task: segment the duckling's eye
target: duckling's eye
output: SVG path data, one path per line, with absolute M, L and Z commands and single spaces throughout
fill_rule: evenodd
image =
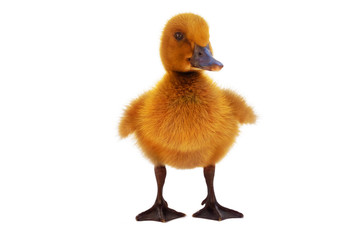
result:
M 184 37 L 183 33 L 179 32 L 176 32 L 174 35 L 175 39 L 179 41 L 183 39 Z

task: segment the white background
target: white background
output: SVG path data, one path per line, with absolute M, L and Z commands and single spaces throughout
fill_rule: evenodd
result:
M 0 1 L 0 239 L 256 239 L 360 239 L 359 159 L 360 47 L 360 9 L 357 1 L 323 1 L 317 0 L 285 1 L 72 1 Z M 216 168 L 215 189 L 220 204 L 244 212 L 245 218 L 220 222 L 191 218 L 192 214 L 201 208 L 200 203 L 206 195 L 206 188 L 201 169 L 177 170 L 169 167 L 164 192 L 170 207 L 186 213 L 187 217 L 163 224 L 155 222 L 136 222 L 134 216 L 150 207 L 155 199 L 156 185 L 152 165 L 142 155 L 133 138 L 120 140 L 117 134 L 117 124 L 127 103 L 154 85 L 164 73 L 159 56 L 159 40 L 163 26 L 169 18 L 180 12 L 192 12 L 202 15 L 209 23 L 214 56 L 225 65 L 222 71 L 210 74 L 219 86 L 233 89 L 243 95 L 259 116 L 257 124 L 243 127 L 234 147 Z

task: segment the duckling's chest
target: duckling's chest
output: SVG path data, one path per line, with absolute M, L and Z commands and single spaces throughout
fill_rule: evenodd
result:
M 146 136 L 150 140 L 154 141 L 159 144 L 175 149 L 181 149 L 185 151 L 197 149 L 206 144 L 211 144 L 212 141 L 230 127 L 231 123 L 230 110 L 220 93 L 215 91 L 198 91 L 191 89 L 176 91 L 164 92 L 152 96 L 145 104 L 140 117 L 141 121 L 141 130 Z

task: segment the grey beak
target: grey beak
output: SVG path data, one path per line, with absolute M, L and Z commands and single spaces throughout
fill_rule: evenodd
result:
M 206 47 L 202 47 L 196 44 L 195 44 L 193 56 L 190 58 L 190 62 L 192 66 L 193 67 L 205 70 L 214 71 L 218 71 L 222 69 L 223 65 L 222 63 L 213 58 L 208 44 Z

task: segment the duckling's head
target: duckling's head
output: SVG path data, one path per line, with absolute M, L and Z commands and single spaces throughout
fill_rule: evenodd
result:
M 190 13 L 183 14 L 180 14 L 175 16 L 168 21 L 163 31 L 161 39 L 160 54 L 163 65 L 167 71 L 183 72 L 198 71 L 203 70 L 218 71 L 223 67 L 222 63 L 212 57 L 212 49 L 209 40 L 209 27 L 205 20 L 200 16 Z

